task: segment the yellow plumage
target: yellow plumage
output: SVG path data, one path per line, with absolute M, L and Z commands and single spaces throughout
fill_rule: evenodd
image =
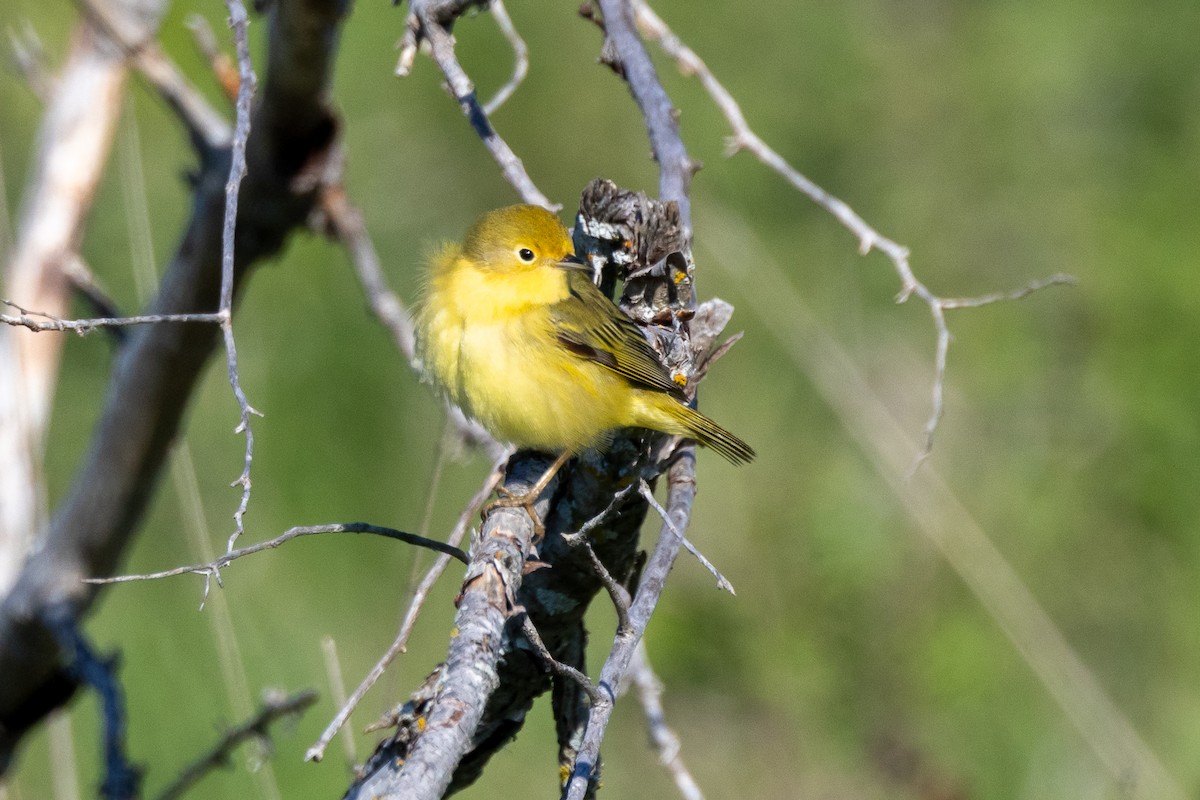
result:
M 576 453 L 589 447 L 604 447 L 616 428 L 641 427 L 692 437 L 737 464 L 751 459 L 755 453 L 746 443 L 681 402 L 683 396 L 635 324 L 592 284 L 588 274 L 572 257 L 572 242 L 557 217 L 538 206 L 514 206 L 487 213 L 470 229 L 462 245 L 446 245 L 430 259 L 427 291 L 417 319 L 418 341 L 426 371 L 456 404 L 498 438 L 526 448 Z

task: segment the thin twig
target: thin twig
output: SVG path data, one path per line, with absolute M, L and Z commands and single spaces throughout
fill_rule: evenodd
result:
M 650 664 L 643 640 L 635 649 L 626 680 L 635 688 L 642 706 L 651 740 L 658 752 L 660 761 L 670 772 L 683 800 L 703 800 L 703 794 L 680 755 L 681 745 L 678 735 L 667 723 L 662 703 L 663 685 Z
M 456 58 L 453 37 L 429 8 L 429 0 L 410 0 L 410 9 L 406 24 L 408 29 L 396 75 L 404 76 L 409 73 L 420 37 L 429 42 L 432 56 L 445 77 L 450 91 L 463 112 L 508 181 L 517 191 L 525 202 L 556 210 L 561 207 L 552 203 L 535 185 L 520 160 L 491 124 L 485 110 L 480 106 L 472 83 Z
M 241 499 L 234 514 L 235 530 L 229 537 L 226 550 L 232 551 L 235 541 L 244 531 L 244 518 L 250 499 L 254 436 L 250 416 L 261 413 L 251 407 L 242 388 L 238 368 L 236 347 L 232 326 L 232 313 L 234 278 L 235 238 L 239 190 L 246 173 L 246 145 L 250 130 L 251 103 L 257 81 L 250 58 L 248 38 L 248 16 L 242 0 L 225 0 L 230 14 L 229 24 L 234 36 L 240 80 L 236 105 L 236 120 L 229 177 L 225 190 L 226 199 L 222 238 L 222 277 L 219 312 L 221 316 L 221 327 L 227 356 L 228 378 L 240 411 L 239 423 L 234 432 L 245 435 L 245 451 L 242 474 L 230 485 L 242 487 Z
M 681 544 L 681 538 L 675 533 L 690 516 L 695 496 L 695 445 L 686 443 L 680 449 L 667 474 L 668 492 L 668 510 L 660 532 L 657 544 L 643 571 L 639 585 L 629 609 L 630 625 L 628 631 L 618 630 L 609 653 L 601 670 L 599 684 L 601 691 L 610 694 L 600 702 L 594 702 L 589 712 L 584 738 L 562 796 L 567 800 L 583 800 L 589 787 L 598 780 L 600 747 L 612 712 L 615 690 L 621 683 L 658 601 Z
M 160 579 L 189 573 L 200 574 L 216 578 L 218 585 L 222 585 L 220 571 L 233 561 L 241 557 L 276 548 L 293 539 L 305 536 L 330 533 L 363 533 L 377 535 L 433 550 L 466 563 L 468 559 L 466 552 L 452 545 L 391 528 L 364 523 L 336 523 L 326 525 L 293 527 L 272 539 L 227 552 L 208 563 L 179 567 L 152 573 L 124 575 L 100 578 L 85 578 L 83 582 L 91 584 L 107 584 Z
M 668 55 L 675 60 L 682 74 L 697 77 L 726 119 L 733 133 L 728 142 L 728 155 L 745 150 L 829 213 L 858 239 L 860 254 L 865 255 L 877 249 L 890 259 L 900 279 L 901 289 L 896 299 L 901 304 L 914 294 L 929 307 L 936 334 L 936 339 L 930 413 L 924 428 L 924 443 L 914 462 L 914 471 L 932 452 L 935 433 L 944 414 L 945 379 L 947 354 L 951 338 L 944 313 L 947 308 L 971 307 L 1006 299 L 1016 299 L 1043 287 L 1076 282 L 1071 276 L 1057 275 L 1035 282 L 1013 292 L 976 298 L 948 300 L 937 295 L 915 276 L 910 266 L 908 249 L 879 233 L 843 201 L 824 190 L 793 167 L 751 129 L 739 105 L 732 95 L 715 77 L 702 59 L 683 42 L 643 0 L 628 0 L 634 11 L 636 22 L 643 35 L 657 42 Z
M 1021 300 L 1035 292 L 1048 287 L 1058 285 L 1077 285 L 1079 281 L 1075 276 L 1063 273 L 1058 273 L 1048 277 L 1032 281 L 1025 285 L 1016 289 L 1005 292 L 996 292 L 975 297 L 957 298 L 940 298 L 940 305 L 947 310 L 966 308 L 975 308 L 999 302 L 1009 302 Z
M 529 65 L 527 45 L 517 30 L 502 0 L 492 0 L 489 6 L 489 10 L 501 31 L 512 47 L 514 54 L 514 70 L 510 78 L 483 107 L 483 111 L 489 117 L 509 99 L 526 77 Z
M 319 738 L 306 752 L 305 761 L 321 761 L 330 741 L 345 724 L 364 696 L 383 674 L 395 658 L 405 651 L 408 640 L 428 594 L 449 563 L 449 555 L 443 554 L 436 559 L 417 588 L 396 638 L 340 709 Z M 507 460 L 506 456 L 495 464 L 494 468 L 477 493 L 473 496 L 460 516 L 446 543 L 450 547 L 461 541 L 478 510 L 503 479 L 502 464 Z
M 269 726 L 278 720 L 297 717 L 316 702 L 318 696 L 315 691 L 305 690 L 289 696 L 269 696 L 265 698 L 262 706 L 252 718 L 227 731 L 209 752 L 183 770 L 177 779 L 158 794 L 156 800 L 174 800 L 182 796 L 195 784 L 211 771 L 227 765 L 235 749 L 245 741 L 269 738 Z
M 349 253 L 364 294 L 372 312 L 392 335 L 394 344 L 411 366 L 416 364 L 415 336 L 411 312 L 389 286 L 377 251 L 366 228 L 361 211 L 350 200 L 343 185 L 335 182 L 326 186 L 321 194 L 320 205 L 325 230 L 342 244 Z
M 683 546 L 717 579 L 718 587 L 734 595 L 737 595 L 732 585 L 715 567 L 675 526 L 667 512 L 655 498 L 651 489 L 644 479 L 639 481 L 639 493 L 646 501 L 660 515 L 667 529 L 679 538 Z
M 583 548 L 589 557 L 594 571 L 609 595 L 618 617 L 618 632 L 629 631 L 632 627 L 629 616 L 630 597 L 627 588 L 614 578 L 595 552 L 588 538 L 589 532 L 601 525 L 626 497 L 638 489 L 639 484 L 631 484 L 615 494 L 607 507 L 602 511 L 587 521 L 577 532 L 561 534 L 562 540 L 572 547 Z
M 735 225 L 719 236 L 720 226 L 710 230 L 709 241 L 723 245 L 712 262 L 727 265 L 731 257 L 753 263 L 757 275 L 774 290 L 748 306 L 795 365 L 804 372 L 911 517 L 916 530 L 931 542 L 995 621 L 1115 780 L 1129 787 L 1129 798 L 1182 800 L 1186 795 L 1155 754 L 1018 574 L 935 466 L 911 474 L 909 457 L 916 444 L 882 401 L 850 354 L 825 331 L 802 295 L 791 287 L 784 270 L 756 240 L 750 226 L 739 222 L 737 212 L 722 208 L 723 213 L 705 215 L 724 226 Z
M 220 313 L 174 314 L 64 320 L 39 312 L 26 310 L 9 300 L 0 300 L 3 304 L 17 309 L 22 313 L 18 316 L 0 314 L 0 323 L 23 327 L 36 332 L 54 331 L 61 332 L 74 332 L 80 335 L 84 335 L 97 329 L 161 323 L 210 323 L 221 324 L 223 317 Z
M 522 631 L 542 662 L 550 671 L 574 681 L 588 696 L 593 703 L 605 702 L 607 698 L 600 691 L 587 675 L 574 667 L 556 660 L 546 647 L 528 614 L 524 614 L 522 621 Z

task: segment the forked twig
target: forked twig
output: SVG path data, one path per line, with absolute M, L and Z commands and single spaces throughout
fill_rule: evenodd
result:
M 108 584 L 160 579 L 189 573 L 206 575 L 205 596 L 208 592 L 207 581 L 214 578 L 219 586 L 223 585 L 220 573 L 230 563 L 242 557 L 278 547 L 287 542 L 300 537 L 328 533 L 363 533 L 377 535 L 433 550 L 466 563 L 468 559 L 466 553 L 453 545 L 391 528 L 365 523 L 356 522 L 294 527 L 274 538 L 238 549 L 228 551 L 210 562 L 186 566 L 150 573 L 83 579 L 86 584 Z
M 406 32 L 396 73 L 400 77 L 407 76 L 411 70 L 419 42 L 423 39 L 429 43 L 432 56 L 446 79 L 448 87 L 461 109 L 510 184 L 515 188 L 526 203 L 538 205 L 554 210 L 559 209 L 537 187 L 529 176 L 520 160 L 491 124 L 485 111 L 478 101 L 473 84 L 455 56 L 453 37 L 431 8 L 431 0 L 410 0 L 410 8 L 406 23 Z
M 526 77 L 529 65 L 528 48 L 524 40 L 520 35 L 501 0 L 492 0 L 489 6 L 489 10 L 501 31 L 509 42 L 514 52 L 514 69 L 511 78 L 483 105 L 483 111 L 489 117 L 509 99 Z
M 643 478 L 639 483 L 639 493 L 646 501 L 661 517 L 666 527 L 671 533 L 679 538 L 681 543 L 717 580 L 718 587 L 734 595 L 737 595 L 732 585 L 716 568 L 677 528 L 666 511 L 654 496 L 652 490 Z
M 317 692 L 310 690 L 305 690 L 289 696 L 269 696 L 265 698 L 262 706 L 254 716 L 237 726 L 226 731 L 221 738 L 207 753 L 185 768 L 175 780 L 157 795 L 156 800 L 175 800 L 183 795 L 208 773 L 227 764 L 235 749 L 243 743 L 250 740 L 268 738 L 270 725 L 279 720 L 299 716 L 318 700 Z
M 681 746 L 678 734 L 668 725 L 662 703 L 663 685 L 650 664 L 643 640 L 635 650 L 626 680 L 635 689 L 642 706 L 651 740 L 658 751 L 660 763 L 667 768 L 684 800 L 703 800 L 703 793 L 680 756 Z
M 229 537 L 227 550 L 232 552 L 235 541 L 244 531 L 244 518 L 250 499 L 254 436 L 250 416 L 262 414 L 250 406 L 241 384 L 232 324 L 235 242 L 239 190 L 246 173 L 246 146 L 250 130 L 251 103 L 257 81 L 250 58 L 248 38 L 248 16 L 242 0 L 225 0 L 230 16 L 229 23 L 233 32 L 240 80 L 236 105 L 236 119 L 229 176 L 225 189 L 226 200 L 222 236 L 222 275 L 219 310 L 221 327 L 227 356 L 228 378 L 239 407 L 240 419 L 234 431 L 245 435 L 245 451 L 242 474 L 230 485 L 242 487 L 241 499 L 234 514 L 235 530 Z
M 580 687 L 593 703 L 607 702 L 607 698 L 591 680 L 588 676 L 578 669 L 555 659 L 546 646 L 528 614 L 524 614 L 522 621 L 522 631 L 542 662 L 550 671 L 574 681 Z
M 1076 283 L 1075 277 L 1059 274 L 1036 281 L 1012 292 L 995 294 L 973 299 L 948 299 L 938 296 L 916 277 L 910 266 L 908 249 L 879 233 L 843 201 L 826 191 L 797 170 L 751 129 L 738 103 L 727 89 L 717 80 L 703 60 L 675 34 L 644 0 L 628 0 L 633 9 L 636 23 L 644 36 L 655 41 L 677 64 L 682 74 L 696 77 L 725 117 L 733 133 L 728 142 L 727 153 L 732 156 L 744 149 L 833 216 L 859 240 L 859 253 L 866 255 L 872 250 L 879 250 L 891 260 L 902 284 L 896 299 L 899 304 L 916 294 L 929 308 L 936 334 L 935 362 L 930 414 L 926 422 L 924 443 L 914 462 L 914 470 L 931 454 L 937 428 L 944 414 L 945 378 L 947 355 L 951 337 L 945 318 L 946 309 L 977 306 L 1008 299 L 1018 299 L 1046 286 Z

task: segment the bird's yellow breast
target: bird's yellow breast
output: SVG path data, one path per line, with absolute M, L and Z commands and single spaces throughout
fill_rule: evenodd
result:
M 550 319 L 549 307 L 568 296 L 567 278 L 559 267 L 536 267 L 520 273 L 500 273 L 478 268 L 448 253 L 435 266 L 419 321 L 422 334 L 422 355 L 427 371 L 445 389 L 451 400 L 498 437 L 523 447 L 551 450 L 567 449 L 577 451 L 600 442 L 608 431 L 623 424 L 622 410 L 628 406 L 629 385 L 614 374 L 578 359 L 558 343 Z

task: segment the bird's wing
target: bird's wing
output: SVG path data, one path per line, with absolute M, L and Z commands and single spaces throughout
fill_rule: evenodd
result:
M 569 296 L 551 306 L 551 318 L 557 340 L 572 354 L 599 364 L 621 375 L 633 383 L 668 393 L 680 399 L 684 396 L 681 387 L 675 383 L 637 326 L 593 284 L 584 272 L 567 272 Z

